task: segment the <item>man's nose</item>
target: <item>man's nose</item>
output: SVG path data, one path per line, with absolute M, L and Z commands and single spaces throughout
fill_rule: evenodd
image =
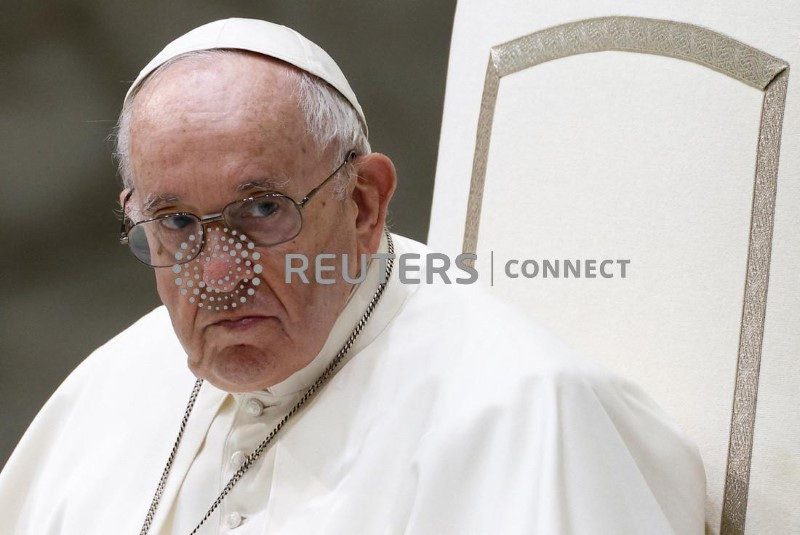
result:
M 236 246 L 237 241 L 228 229 L 216 227 L 206 229 L 206 241 L 205 246 L 198 259 L 201 265 L 203 281 L 208 289 L 215 292 L 226 293 L 233 292 L 240 283 L 246 277 L 246 273 L 242 266 Z

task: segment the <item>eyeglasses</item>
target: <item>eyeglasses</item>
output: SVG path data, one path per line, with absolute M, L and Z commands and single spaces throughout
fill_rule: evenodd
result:
M 259 246 L 271 246 L 290 241 L 299 234 L 302 228 L 302 210 L 311 200 L 345 165 L 356 157 L 356 152 L 352 149 L 341 164 L 325 179 L 298 202 L 280 193 L 268 193 L 250 197 L 229 203 L 220 213 L 200 217 L 191 213 L 175 213 L 167 214 L 133 224 L 126 216 L 123 220 L 119 239 L 121 244 L 127 244 L 138 260 L 152 267 L 166 267 L 187 263 L 199 255 L 205 242 L 205 226 L 211 223 L 222 221 L 243 240 L 247 239 Z M 132 194 L 132 189 L 123 201 L 123 211 Z

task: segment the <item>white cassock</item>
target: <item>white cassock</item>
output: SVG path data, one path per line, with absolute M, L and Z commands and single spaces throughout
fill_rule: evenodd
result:
M 267 534 L 610 534 L 703 533 L 704 473 L 697 451 L 638 388 L 604 371 L 474 285 L 401 284 L 395 271 L 382 298 L 345 363 L 316 398 L 288 423 L 270 447 L 240 481 L 199 533 Z M 0 533 L 23 535 L 109 535 L 138 533 L 173 442 L 195 379 L 186 367 L 186 356 L 175 336 L 165 309 L 161 306 L 99 349 L 74 371 L 41 410 L 0 475 Z M 374 293 L 380 273 L 379 262 L 373 261 L 367 278 L 352 296 L 319 356 L 306 368 L 263 392 L 231 395 L 204 383 L 172 468 L 151 533 L 189 534 L 241 462 L 295 403 L 343 345 Z M 427 253 L 425 246 L 395 235 L 395 253 Z

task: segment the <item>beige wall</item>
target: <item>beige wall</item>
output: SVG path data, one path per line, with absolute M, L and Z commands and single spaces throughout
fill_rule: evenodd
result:
M 0 463 L 4 463 L 31 419 L 59 383 L 91 351 L 158 303 L 150 269 L 138 263 L 117 243 L 118 223 L 115 214 L 118 185 L 107 139 L 125 91 L 142 66 L 168 41 L 192 27 L 215 19 L 236 16 L 263 18 L 294 27 L 329 51 L 347 75 L 367 114 L 374 149 L 393 157 L 401 180 L 391 215 L 395 231 L 424 241 L 427 232 L 454 0 L 382 2 L 372 0 L 260 1 L 255 0 L 146 2 L 67 0 L 17 2 L 3 1 L 0 36 L 0 237 L 3 243 L 0 312 Z

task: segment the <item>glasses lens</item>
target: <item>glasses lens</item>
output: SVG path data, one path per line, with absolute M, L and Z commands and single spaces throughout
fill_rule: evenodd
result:
M 197 256 L 202 243 L 202 227 L 197 218 L 191 215 L 178 214 L 136 224 L 129 230 L 129 245 L 135 257 L 144 263 L 154 267 L 165 267 L 187 262 Z
M 225 218 L 228 223 L 256 244 L 263 246 L 275 245 L 293 239 L 300 231 L 302 224 L 300 211 L 293 201 L 280 194 L 267 194 L 231 204 L 225 210 Z

